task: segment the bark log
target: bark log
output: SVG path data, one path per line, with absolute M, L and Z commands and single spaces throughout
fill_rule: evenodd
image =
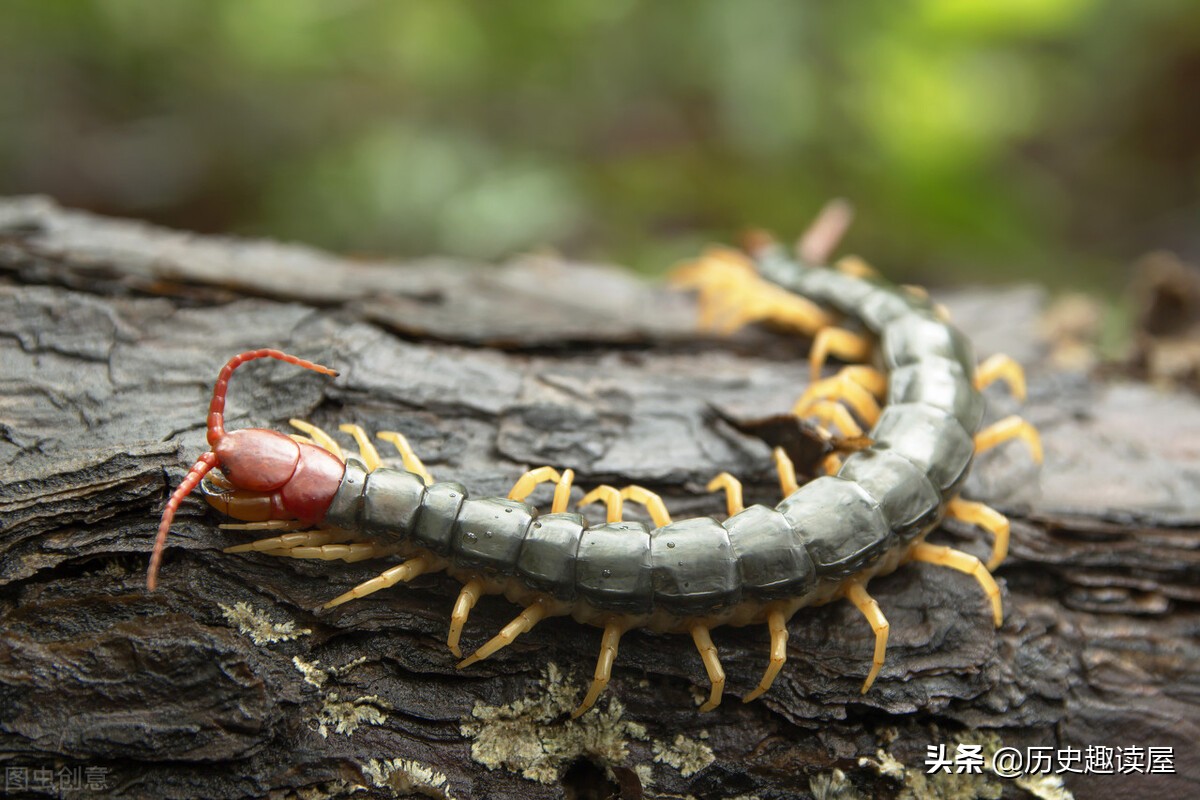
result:
M 730 684 L 717 712 L 696 712 L 708 679 L 687 637 L 632 633 L 624 637 L 612 684 L 597 710 L 574 722 L 566 718 L 593 670 L 599 631 L 552 618 L 491 659 L 459 673 L 443 639 L 457 584 L 437 575 L 324 612 L 320 604 L 387 566 L 223 555 L 220 548 L 245 540 L 194 499 L 177 517 L 158 592 L 144 591 L 144 570 L 164 498 L 202 449 L 207 398 L 220 365 L 239 350 L 272 345 L 341 369 L 335 381 L 269 362 L 242 369 L 232 384 L 229 427 L 282 426 L 297 416 L 334 431 L 341 421 L 404 432 L 435 473 L 483 494 L 502 494 L 528 466 L 572 466 L 582 486 L 638 483 L 661 493 L 676 517 L 721 512 L 703 484 L 722 469 L 740 475 L 750 501 L 776 501 L 768 447 L 737 425 L 786 411 L 807 381 L 803 343 L 756 329 L 722 340 L 696 334 L 691 302 L 610 268 L 530 255 L 497 267 L 438 261 L 391 263 L 346 260 L 298 246 L 197 236 L 65 211 L 40 198 L 0 202 L 0 765 L 35 794 L 56 794 L 84 774 L 97 792 L 121 797 L 422 796 L 465 798 L 1054 796 L 1052 782 L 924 772 L 928 746 L 965 744 L 1022 748 L 1171 747 L 1175 773 L 1063 774 L 1077 797 L 1192 796 L 1200 793 L 1200 466 L 1200 405 L 1194 395 L 1052 369 L 1034 333 L 1041 293 L 1034 289 L 938 293 L 984 355 L 1005 350 L 1028 365 L 1031 399 L 1020 412 L 1041 428 L 1048 458 L 1040 476 L 1018 445 L 981 457 L 966 492 L 1013 517 L 1013 553 L 996 575 L 1004 591 L 1005 625 L 993 631 L 983 596 L 970 578 L 928 565 L 910 565 L 870 587 L 892 625 L 886 664 L 873 690 L 860 696 L 874 641 L 869 627 L 848 603 L 801 611 L 791 622 L 787 666 L 763 700 L 741 705 L 768 661 L 765 629 L 718 629 L 715 637 Z M 480 645 L 516 613 L 502 598 L 485 598 L 470 618 L 463 647 Z M 983 556 L 991 546 L 977 531 L 950 524 L 935 538 Z M 1019 410 L 1001 390 L 988 393 L 992 418 Z

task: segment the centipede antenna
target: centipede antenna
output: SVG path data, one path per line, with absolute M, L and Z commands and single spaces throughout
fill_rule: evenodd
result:
M 152 592 L 156 589 L 158 573 L 167 537 L 176 512 L 185 497 L 192 492 L 208 472 L 219 464 L 216 454 L 210 451 L 201 455 L 180 484 L 172 494 L 167 503 L 161 519 L 147 574 L 147 589 Z
M 207 438 L 210 446 L 215 446 L 217 442 L 225 436 L 224 421 L 225 404 L 229 381 L 234 371 L 244 363 L 263 358 L 271 358 L 335 377 L 339 372 L 312 362 L 272 349 L 260 349 L 241 353 L 231 358 L 221 370 L 215 384 L 207 421 Z

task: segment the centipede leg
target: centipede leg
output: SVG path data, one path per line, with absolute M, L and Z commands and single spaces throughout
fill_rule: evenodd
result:
M 776 447 L 773 451 L 773 458 L 779 478 L 782 495 L 786 497 L 797 491 L 799 487 L 793 462 L 782 447 Z
M 702 625 L 694 625 L 691 629 L 693 639 L 703 662 L 711 684 L 709 699 L 699 707 L 699 712 L 706 712 L 715 708 L 720 704 L 726 680 L 725 674 L 719 660 L 718 652 L 710 637 L 709 629 Z
M 743 698 L 743 702 L 747 703 L 757 698 L 769 690 L 786 661 L 786 646 L 788 639 L 788 634 L 785 617 L 783 611 L 778 609 L 773 609 L 768 615 L 768 625 L 771 637 L 770 654 L 770 660 L 762 678 L 755 689 Z
M 822 469 L 826 475 L 836 475 L 840 470 L 843 465 L 843 461 L 840 455 L 835 452 L 831 452 L 822 461 Z
M 981 453 L 1006 441 L 1019 438 L 1025 442 L 1029 448 L 1031 456 L 1037 464 L 1041 464 L 1044 458 L 1042 444 L 1037 430 L 1027 421 L 1017 416 L 1009 416 L 994 423 L 976 434 L 974 440 L 976 454 Z
M 432 567 L 432 563 L 429 557 L 422 555 L 408 560 L 383 572 L 379 575 L 366 581 L 325 604 L 324 609 L 332 608 L 354 599 L 359 599 L 382 589 L 390 587 L 400 582 L 406 582 L 424 573 Z
M 456 669 L 462 669 L 486 658 L 515 641 L 518 636 L 530 630 L 547 615 L 548 607 L 546 601 L 539 599 L 527 607 L 510 622 L 495 636 L 475 651 L 472 655 L 461 661 L 456 665 Z
M 612 620 L 606 625 L 602 636 L 600 652 L 595 670 L 594 677 L 582 702 L 571 714 L 572 719 L 577 718 L 591 708 L 610 681 L 612 667 L 618 654 L 619 641 L 626 628 L 621 624 Z
M 852 437 L 861 436 L 863 432 L 862 428 L 854 419 L 847 407 L 832 400 L 821 399 L 815 401 L 809 405 L 804 414 L 797 414 L 797 416 L 816 418 L 827 425 L 832 424 L 836 426 L 843 436 Z
M 814 382 L 820 379 L 822 368 L 829 355 L 833 355 L 845 361 L 865 361 L 870 355 L 872 344 L 869 339 L 842 328 L 827 327 L 822 329 L 815 334 L 810 354 L 811 376 Z
M 448 647 L 455 656 L 461 658 L 460 642 L 462 631 L 471 611 L 483 593 L 484 584 L 480 578 L 471 578 L 462 588 L 456 600 L 451 618 L 447 642 Z
M 305 421 L 293 418 L 289 420 L 289 424 L 307 434 L 312 439 L 314 443 L 328 451 L 339 458 L 339 460 L 344 460 L 344 456 L 340 447 L 336 441 L 322 429 Z
M 631 485 L 622 489 L 620 493 L 622 499 L 638 503 L 644 506 L 657 527 L 662 527 L 671 524 L 671 517 L 661 497 L 657 494 L 637 485 Z
M 338 535 L 331 531 L 325 530 L 308 531 L 279 535 L 225 548 L 222 552 L 229 553 L 260 552 L 271 552 L 290 549 L 294 547 L 305 546 L 321 546 L 335 541 Z
M 976 388 L 981 391 L 986 387 L 997 380 L 1004 380 L 1007 384 L 1012 395 L 1019 400 L 1025 400 L 1027 395 L 1026 383 L 1023 369 L 1016 361 L 1006 354 L 995 354 L 979 364 L 976 370 L 974 383 Z
M 863 582 L 852 579 L 846 583 L 845 595 L 865 617 L 874 631 L 876 639 L 872 667 L 861 689 L 861 693 L 865 694 L 873 684 L 884 663 L 890 626 L 877 603 L 867 592 Z
M 611 485 L 601 485 L 589 492 L 578 502 L 577 507 L 581 508 L 599 500 L 605 503 L 607 511 L 606 521 L 610 523 L 622 521 L 624 499 L 620 491 Z
M 254 531 L 268 530 L 277 531 L 295 531 L 304 529 L 307 524 L 294 520 L 264 520 L 266 521 L 235 523 L 223 523 L 218 526 L 221 530 Z
M 382 459 L 364 429 L 358 425 L 349 423 L 339 424 L 339 430 L 352 436 L 356 443 L 361 457 L 368 472 L 372 472 L 382 466 Z
M 389 554 L 393 551 L 389 548 L 370 542 L 353 542 L 342 544 L 328 544 L 312 546 L 303 545 L 275 551 L 268 551 L 267 555 L 304 559 L 329 560 L 341 560 L 352 563 Z
M 803 417 L 818 403 L 830 401 L 839 401 L 844 403 L 868 425 L 874 425 L 880 415 L 880 408 L 875 396 L 868 388 L 854 378 L 851 370 L 857 367 L 854 365 L 843 369 L 836 375 L 816 382 L 809 386 L 793 407 L 793 414 Z
M 950 517 L 983 528 L 992 534 L 994 538 L 993 554 L 986 563 L 987 570 L 992 571 L 1004 561 L 1008 551 L 1010 536 L 1010 523 L 1006 517 L 985 504 L 956 497 L 947 504 L 947 512 Z
M 728 334 L 748 323 L 765 320 L 808 334 L 833 323 L 833 317 L 816 303 L 787 291 L 762 279 L 757 273 L 752 261 L 742 253 L 724 248 L 712 248 L 698 261 L 680 268 L 672 275 L 672 283 L 683 288 L 694 288 L 699 291 L 700 327 Z
M 744 510 L 743 497 L 743 488 L 741 482 L 729 472 L 722 472 L 713 478 L 707 485 L 706 490 L 712 492 L 724 490 L 726 495 L 727 516 L 732 516 Z
M 376 434 L 376 438 L 386 441 L 392 444 L 400 454 L 403 464 L 407 470 L 421 477 L 426 485 L 433 484 L 433 479 L 429 471 L 415 452 L 403 434 L 393 431 L 383 431 Z
M 856 278 L 864 279 L 875 278 L 879 277 L 879 272 L 868 264 L 865 260 L 858 256 L 851 255 L 839 259 L 834 265 L 835 269 L 838 271 Z
M 973 576 L 983 589 L 992 606 L 994 622 L 997 628 L 1002 624 L 1003 616 L 1000 590 L 987 567 L 974 556 L 951 548 L 922 542 L 914 546 L 909 553 L 910 559 L 948 567 Z
M 570 491 L 574 477 L 574 471 L 566 468 L 560 475 L 558 471 L 548 466 L 544 466 L 526 472 L 518 479 L 508 494 L 509 499 L 523 501 L 531 494 L 538 485 L 545 482 L 552 482 L 556 483 L 551 509 L 551 513 L 560 513 L 565 511 L 569 503 Z

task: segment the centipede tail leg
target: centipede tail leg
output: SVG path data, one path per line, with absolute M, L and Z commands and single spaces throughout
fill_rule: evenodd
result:
M 878 604 L 867 592 L 863 581 L 852 579 L 846 584 L 845 595 L 865 617 L 874 631 L 876 639 L 871 669 L 861 689 L 861 693 L 865 694 L 873 684 L 884 663 L 890 627 Z
M 747 703 L 757 698 L 769 690 L 786 661 L 786 646 L 788 639 L 788 633 L 786 625 L 786 619 L 782 610 L 775 609 L 768 613 L 768 625 L 771 637 L 770 652 L 770 661 L 757 687 L 750 693 L 743 698 L 743 702 Z
M 546 601 L 538 599 L 527 607 L 511 621 L 495 636 L 475 651 L 472 655 L 461 661 L 456 665 L 456 669 L 462 669 L 486 658 L 515 641 L 517 637 L 530 630 L 547 615 L 548 607 Z
M 332 608 L 354 599 L 358 599 L 401 582 L 406 582 L 428 571 L 432 566 L 431 560 L 428 556 L 422 555 L 408 560 L 397 566 L 389 569 L 377 576 L 366 581 L 325 604 L 324 609 Z
M 725 491 L 727 511 L 728 516 L 732 516 L 744 510 L 743 497 L 743 488 L 741 482 L 729 472 L 722 472 L 713 478 L 706 487 L 708 492 Z
M 976 389 L 981 391 L 986 387 L 997 380 L 1004 380 L 1013 396 L 1019 400 L 1025 400 L 1027 395 L 1026 383 L 1023 369 L 1016 361 L 1006 354 L 995 354 L 979 364 L 976 370 L 974 384 Z
M 951 548 L 922 542 L 914 546 L 909 554 L 912 560 L 946 566 L 974 577 L 983 589 L 992 606 L 994 622 L 997 628 L 1002 624 L 1003 616 L 1001 596 L 999 588 L 985 565 L 974 556 Z
M 989 571 L 994 571 L 1004 560 L 1008 551 L 1010 536 L 1010 523 L 1006 517 L 985 504 L 956 497 L 947 504 L 947 512 L 950 517 L 983 528 L 992 534 L 994 538 L 993 552 L 986 565 Z
M 432 475 L 415 452 L 403 434 L 393 431 L 384 431 L 377 433 L 377 438 L 390 443 L 394 446 L 401 456 L 402 462 L 407 470 L 421 477 L 426 485 L 431 485 L 433 481 Z
M 694 625 L 691 629 L 692 637 L 703 662 L 711 684 L 710 694 L 708 700 L 700 706 L 699 711 L 704 712 L 710 711 L 720 705 L 726 680 L 725 673 L 720 663 L 718 651 L 712 641 L 708 627 L 701 625 Z
M 611 670 L 617 656 L 620 639 L 626 629 L 625 625 L 617 621 L 611 621 L 606 624 L 602 637 L 600 652 L 592 681 L 582 702 L 571 714 L 572 719 L 577 718 L 591 708 L 607 686 L 611 677 Z
M 480 578 L 471 578 L 462 588 L 456 600 L 451 618 L 447 642 L 448 647 L 455 656 L 461 658 L 460 642 L 462 631 L 471 611 L 483 593 L 484 584 Z
M 828 356 L 833 355 L 845 361 L 853 362 L 866 360 L 870 356 L 872 344 L 869 339 L 845 329 L 829 327 L 822 329 L 815 334 L 810 354 L 811 376 L 814 382 L 820 379 L 822 368 Z
M 994 423 L 976 434 L 974 438 L 976 454 L 981 453 L 1006 441 L 1019 438 L 1026 443 L 1034 460 L 1037 464 L 1043 463 L 1044 456 L 1040 436 L 1035 428 L 1027 421 L 1017 416 L 1009 416 Z

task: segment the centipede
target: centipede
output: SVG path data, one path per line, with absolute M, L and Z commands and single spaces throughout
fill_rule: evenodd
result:
M 491 656 L 548 617 L 564 616 L 601 629 L 600 650 L 590 685 L 572 717 L 591 709 L 609 684 L 622 635 L 635 628 L 691 636 L 711 685 L 700 712 L 720 705 L 727 679 L 710 632 L 720 626 L 766 625 L 770 638 L 766 667 L 757 686 L 742 698 L 747 703 L 767 693 L 786 662 L 789 621 L 802 609 L 845 599 L 857 609 L 875 633 L 874 652 L 860 691 L 868 692 L 884 664 L 890 625 L 867 584 L 911 562 L 927 562 L 971 575 L 982 590 L 995 627 L 1003 623 L 1001 592 L 992 573 L 1007 555 L 1011 525 L 1005 515 L 960 493 L 977 454 L 1011 440 L 1023 440 L 1038 465 L 1043 451 L 1036 428 L 1014 415 L 984 426 L 984 388 L 1000 380 L 1018 400 L 1026 396 L 1024 372 L 1013 359 L 999 354 L 977 364 L 970 341 L 922 289 L 891 284 L 859 258 L 826 263 L 849 219 L 845 206 L 832 203 L 791 251 L 762 234 L 751 237 L 744 250 L 716 246 L 674 273 L 675 284 L 697 292 L 702 325 L 728 333 L 750 323 L 766 323 L 808 337 L 812 380 L 790 411 L 797 418 L 859 440 L 861 446 L 825 457 L 820 475 L 801 484 L 793 461 L 780 446 L 772 453 L 783 499 L 776 506 L 744 505 L 742 482 L 727 472 L 714 477 L 707 490 L 724 493 L 726 515 L 673 520 L 660 496 L 640 486 L 597 486 L 571 507 L 574 470 L 540 466 L 521 474 L 506 497 L 472 495 L 462 483 L 436 480 L 401 433 L 377 433 L 398 452 L 403 468 L 387 467 L 365 429 L 349 423 L 338 428 L 354 440 L 358 454 L 347 456 L 333 436 L 308 422 L 291 420 L 298 434 L 263 428 L 225 430 L 225 402 L 231 376 L 242 364 L 268 358 L 336 377 L 328 367 L 273 349 L 250 350 L 231 357 L 217 376 L 207 417 L 207 449 L 165 502 L 147 573 L 147 589 L 154 591 L 172 522 L 183 500 L 199 487 L 208 502 L 236 522 L 222 527 L 271 533 L 265 538 L 226 548 L 226 552 L 351 562 L 387 557 L 399 562 L 324 604 L 329 609 L 427 574 L 444 571 L 461 585 L 450 615 L 447 643 L 461 670 Z M 459 643 L 472 610 L 484 595 L 501 595 L 521 609 L 498 633 L 464 658 Z M 986 562 L 964 551 L 925 541 L 947 517 L 978 527 L 992 537 L 992 553 Z M 554 487 L 546 514 L 527 499 L 544 483 Z M 602 502 L 606 521 L 590 525 L 581 508 Z M 649 522 L 623 519 L 626 503 L 641 505 Z M 830 356 L 845 366 L 823 378 Z

